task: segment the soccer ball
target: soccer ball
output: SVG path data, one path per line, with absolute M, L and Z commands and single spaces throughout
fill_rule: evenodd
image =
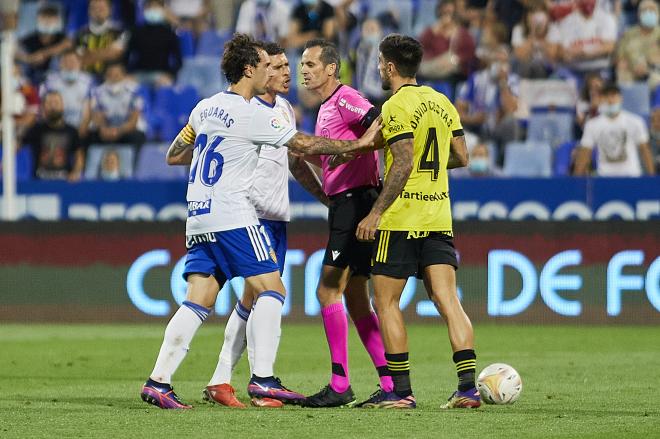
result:
M 502 363 L 494 363 L 483 369 L 479 375 L 477 381 L 477 387 L 483 401 L 489 404 L 511 404 L 518 400 L 522 390 L 522 381 L 517 371 L 509 365 Z

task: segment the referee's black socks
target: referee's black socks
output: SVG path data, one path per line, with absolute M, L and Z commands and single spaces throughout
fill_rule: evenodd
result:
M 476 357 L 476 355 L 473 349 L 456 351 L 453 355 L 453 361 L 454 361 L 458 377 L 458 390 L 464 392 L 475 387 Z
M 403 353 L 399 353 L 393 354 L 385 353 L 385 357 L 387 362 L 387 366 L 393 381 L 394 387 L 394 391 L 399 397 L 403 398 L 412 395 L 410 380 L 410 374 L 409 355 L 408 351 Z

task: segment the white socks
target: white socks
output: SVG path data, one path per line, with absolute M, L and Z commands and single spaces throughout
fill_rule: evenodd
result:
M 182 305 L 173 316 L 166 328 L 162 345 L 152 373 L 149 378 L 157 382 L 170 384 L 172 376 L 185 357 L 188 351 L 190 342 L 203 321 L 208 317 L 210 310 L 200 305 L 185 300 Z
M 224 340 L 217 365 L 214 374 L 209 382 L 209 386 L 231 382 L 232 373 L 237 363 L 245 350 L 247 341 L 246 332 L 247 321 L 250 314 L 250 310 L 245 308 L 240 301 L 238 301 L 227 322 L 224 333 Z
M 252 374 L 261 377 L 269 377 L 274 375 L 274 364 L 279 344 L 281 332 L 281 314 L 285 297 L 276 291 L 265 291 L 259 295 L 255 303 L 254 308 L 249 317 L 247 324 L 248 356 L 249 356 Z

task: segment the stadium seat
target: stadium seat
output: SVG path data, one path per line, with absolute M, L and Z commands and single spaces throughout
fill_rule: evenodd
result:
M 650 91 L 646 82 L 638 82 L 640 83 L 625 84 L 621 84 L 620 87 L 623 99 L 622 108 L 636 114 L 644 118 L 648 118 L 650 111 Z
M 192 58 L 184 59 L 183 65 L 178 76 L 177 85 L 182 87 L 191 86 L 195 88 L 200 96 L 204 98 L 209 97 L 225 89 L 228 84 L 220 68 L 220 57 L 209 57 L 197 56 Z
M 425 28 L 433 24 L 436 20 L 436 16 L 435 9 L 436 11 L 437 0 L 418 0 L 417 5 L 414 23 L 413 35 L 420 35 Z
M 16 175 L 17 181 L 28 181 L 33 178 L 34 162 L 34 158 L 30 147 L 22 147 L 17 151 L 16 156 Z
M 553 175 L 556 176 L 567 176 L 571 174 L 572 154 L 574 149 L 577 145 L 577 142 L 573 141 L 569 141 L 562 144 L 557 147 L 554 152 Z
M 135 178 L 142 181 L 157 180 L 185 180 L 188 173 L 188 168 L 184 166 L 169 166 L 166 162 L 165 157 L 169 144 L 161 143 L 159 144 L 146 144 L 142 146 L 137 159 L 135 174 Z
M 546 142 L 554 147 L 573 140 L 574 115 L 572 113 L 558 112 L 548 112 L 544 113 L 532 113 L 529 118 L 528 123 L 527 140 L 535 142 Z
M 203 56 L 216 58 L 220 58 L 223 52 L 224 44 L 233 36 L 228 32 L 222 32 L 222 33 L 209 30 L 201 34 L 198 39 L 195 55 L 199 56 Z
M 660 107 L 660 84 L 655 90 L 653 94 L 653 98 L 652 107 L 654 109 Z
M 381 0 L 377 1 L 370 1 L 368 15 L 371 18 L 375 18 L 380 16 L 389 12 L 397 19 L 399 27 L 398 32 L 409 35 L 413 32 L 414 5 L 412 0 Z
M 505 150 L 504 166 L 503 170 L 505 175 L 513 177 L 550 177 L 552 173 L 552 148 L 548 143 L 528 141 L 526 142 L 512 142 L 506 145 Z
M 194 41 L 192 32 L 188 30 L 178 30 L 177 35 L 181 52 L 182 58 L 189 58 L 194 56 Z
M 132 178 L 135 159 L 135 151 L 133 146 L 124 144 L 110 144 L 106 145 L 97 144 L 89 146 L 87 153 L 84 175 L 84 180 L 95 180 L 100 179 L 100 172 L 102 160 L 105 153 L 110 150 L 114 150 L 118 153 L 120 164 L 120 174 L 122 179 Z
M 154 130 L 158 133 L 156 137 L 161 140 L 169 141 L 175 137 L 183 126 L 187 123 L 189 115 L 199 99 L 197 91 L 193 86 L 185 86 L 176 88 L 168 87 L 160 87 L 155 90 L 152 117 L 154 125 Z

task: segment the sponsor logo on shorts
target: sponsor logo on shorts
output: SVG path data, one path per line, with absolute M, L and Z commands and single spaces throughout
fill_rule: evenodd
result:
M 188 201 L 188 217 L 190 217 L 210 213 L 211 207 L 211 200 L 210 199 L 203 201 Z
M 196 244 L 213 242 L 217 242 L 216 237 L 214 232 L 207 233 L 196 235 L 192 235 L 186 236 L 186 248 L 190 249 Z
M 340 251 L 332 250 L 332 258 L 334 262 L 338 257 L 339 257 L 341 253 Z
M 407 234 L 406 239 L 414 239 L 427 238 L 432 233 L 438 233 L 446 235 L 449 237 L 453 237 L 453 232 L 451 231 L 417 231 L 408 231 Z
M 399 196 L 399 198 L 405 199 L 409 199 L 427 202 L 433 202 L 447 200 L 449 196 L 448 192 L 435 192 L 431 194 L 420 192 L 410 192 L 403 190 Z

